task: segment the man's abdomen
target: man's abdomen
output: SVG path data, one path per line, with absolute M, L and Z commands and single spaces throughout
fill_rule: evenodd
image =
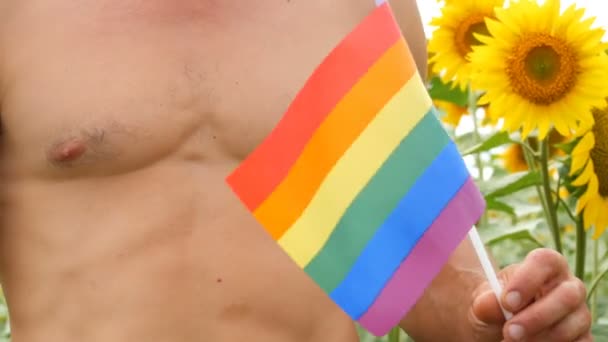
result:
M 155 167 L 130 174 L 97 180 L 54 183 L 21 184 L 7 199 L 11 210 L 6 211 L 1 247 L 4 280 L 12 316 L 15 342 L 59 340 L 64 341 L 229 341 L 241 339 L 252 341 L 315 341 L 333 336 L 348 341 L 357 341 L 352 323 L 303 272 L 299 270 L 254 221 L 223 183 L 222 175 L 229 170 L 224 167 L 177 161 L 161 163 Z

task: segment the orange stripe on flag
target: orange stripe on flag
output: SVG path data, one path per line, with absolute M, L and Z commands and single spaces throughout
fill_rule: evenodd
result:
M 401 39 L 387 51 L 361 80 L 352 89 L 335 108 L 314 134 L 285 179 L 267 199 L 258 208 L 254 214 L 275 240 L 279 239 L 288 228 L 292 225 L 305 209 L 329 171 L 385 105 L 414 74 L 415 64 L 403 39 Z
M 308 141 L 319 126 L 336 105 L 353 86 L 384 53 L 402 37 L 399 29 L 394 20 L 387 20 L 392 14 L 388 5 L 383 5 L 371 14 L 331 52 L 316 70 L 296 97 L 279 123 L 271 133 L 226 180 L 250 211 L 255 210 L 274 190 L 286 176 Z

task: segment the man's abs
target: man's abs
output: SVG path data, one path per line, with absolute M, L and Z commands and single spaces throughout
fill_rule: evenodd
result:
M 356 341 L 352 322 L 292 263 L 245 210 L 225 184 L 224 178 L 271 130 L 316 65 L 373 8 L 373 1 L 203 1 L 71 1 L 26 0 L 4 3 L 0 26 L 2 99 L 0 151 L 0 272 L 9 303 L 15 342 L 60 341 Z
M 4 280 L 12 315 L 15 341 L 230 341 L 235 340 L 268 341 L 320 341 L 325 336 L 343 336 L 343 341 L 350 341 L 347 336 L 353 336 L 351 323 L 306 276 L 301 273 L 243 211 L 234 209 L 239 205 L 223 188 L 221 176 L 230 170 L 224 165 L 199 165 L 188 160 L 161 161 L 154 166 L 127 174 L 91 180 L 71 180 L 60 183 L 48 182 L 21 182 L 9 186 L 4 195 L 5 200 L 1 251 Z

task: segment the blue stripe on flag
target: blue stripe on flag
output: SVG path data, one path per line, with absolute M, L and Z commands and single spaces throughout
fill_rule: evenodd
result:
M 401 200 L 396 208 L 381 226 L 365 248 L 342 283 L 329 296 L 347 313 L 355 320 L 359 319 L 372 304 L 392 275 L 410 252 L 426 230 L 431 225 L 469 177 L 469 173 L 455 144 L 451 142 L 442 151 L 424 173 Z

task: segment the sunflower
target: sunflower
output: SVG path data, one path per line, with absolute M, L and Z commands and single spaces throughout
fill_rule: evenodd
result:
M 521 128 L 524 138 L 537 127 L 539 136 L 542 140 L 553 126 L 563 135 L 567 136 L 580 125 L 590 127 L 594 121 L 590 111 L 592 107 L 603 106 L 605 91 L 604 83 L 608 76 L 608 58 L 603 52 L 606 47 L 601 41 L 605 30 L 592 27 L 595 18 L 583 19 L 584 10 L 572 5 L 561 13 L 559 0 L 546 0 L 542 5 L 530 0 L 512 1 L 509 9 L 496 9 L 496 19 L 487 19 L 486 23 L 491 36 L 477 36 L 483 45 L 475 46 L 470 56 L 474 69 L 473 86 L 486 91 L 479 103 L 489 103 L 492 110 L 503 114 L 505 130 L 512 132 Z
M 506 149 L 500 156 L 501 159 L 506 170 L 512 173 L 527 171 L 529 168 L 525 156 L 523 148 L 520 144 L 513 144 Z M 554 146 L 556 144 L 564 142 L 568 139 L 553 129 L 549 134 L 549 159 L 564 153 Z M 528 143 L 532 149 L 537 150 L 539 146 L 538 139 L 535 137 L 528 138 Z
M 445 114 L 440 118 L 443 122 L 454 127 L 458 126 L 463 116 L 468 115 L 468 108 L 459 105 L 452 102 L 440 100 L 433 100 L 435 107 L 442 111 Z
M 584 210 L 583 217 L 585 227 L 588 229 L 594 226 L 595 230 L 594 238 L 598 238 L 608 227 L 608 108 L 602 107 L 605 109 L 595 109 L 592 111 L 595 121 L 593 128 L 583 135 L 581 139 L 577 144 L 572 153 L 572 157 L 571 174 L 579 173 L 578 177 L 572 184 L 575 186 L 586 186 L 585 192 L 580 198 L 577 207 L 577 214 Z
M 474 34 L 488 34 L 485 19 L 494 17 L 494 8 L 503 4 L 503 0 L 460 0 L 458 1 L 446 1 L 443 7 L 441 16 L 433 19 L 430 25 L 438 27 L 433 33 L 427 49 L 434 54 L 430 62 L 434 64 L 434 72 L 441 75 L 444 82 L 454 81 L 454 85 L 458 85 L 464 90 L 469 85 L 471 70 L 468 55 L 472 50 L 473 45 L 481 44 Z
M 511 144 L 500 156 L 500 157 L 506 170 L 512 173 L 515 173 L 528 170 L 528 165 L 524 153 L 522 146 L 518 144 Z
M 501 117 L 494 111 L 490 111 L 489 107 L 487 104 L 480 107 L 484 109 L 484 117 L 482 121 L 482 126 L 489 126 L 494 127 L 498 125 Z
M 463 117 L 470 115 L 468 107 L 461 106 L 453 102 L 435 99 L 433 101 L 434 106 L 442 112 L 441 121 L 444 123 L 453 127 L 458 127 Z M 481 122 L 481 126 L 492 127 L 497 125 L 499 118 L 494 117 L 488 110 L 487 105 L 479 108 L 484 110 L 484 116 Z

